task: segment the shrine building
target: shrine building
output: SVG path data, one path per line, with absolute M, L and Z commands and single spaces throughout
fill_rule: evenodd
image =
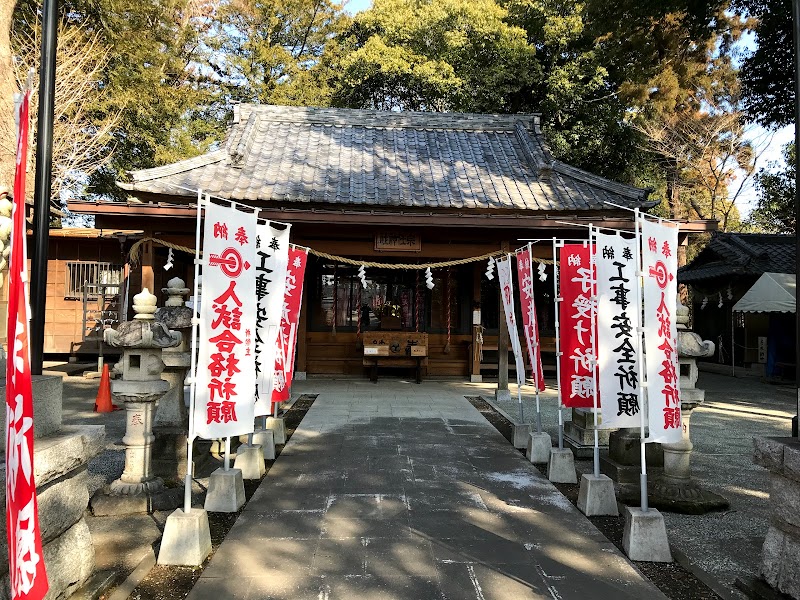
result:
M 299 376 L 367 376 L 363 345 L 412 333 L 426 333 L 427 346 L 422 368 L 424 376 L 457 376 L 476 380 L 497 372 L 497 347 L 505 347 L 497 278 L 487 279 L 488 254 L 520 248 L 529 239 L 587 239 L 589 223 L 617 229 L 633 229 L 633 213 L 626 209 L 654 207 L 647 190 L 617 183 L 553 159 L 545 143 L 537 114 L 502 115 L 401 112 L 287 107 L 237 104 L 225 140 L 204 155 L 155 168 L 131 172 L 128 181 L 117 184 L 128 193 L 127 201 L 71 201 L 69 210 L 95 217 L 95 231 L 127 231 L 117 237 L 125 250 L 138 240 L 144 240 L 140 266 L 127 268 L 117 251 L 96 270 L 82 267 L 90 275 L 122 282 L 116 302 L 122 315 L 130 311 L 130 297 L 146 286 L 157 293 L 176 275 L 192 286 L 193 255 L 174 250 L 171 270 L 165 270 L 169 252 L 162 242 L 194 248 L 197 191 L 258 207 L 260 218 L 292 224 L 291 242 L 310 248 L 299 329 L 296 368 Z M 554 316 L 552 266 L 546 266 L 547 281 L 536 281 L 534 286 L 546 363 L 554 364 Z M 682 222 L 679 240 L 684 251 L 688 233 L 715 229 L 715 222 Z M 533 243 L 534 257 L 552 260 L 551 241 Z M 434 287 L 426 287 L 424 270 L 413 267 L 430 263 L 446 263 L 432 270 Z M 44 352 L 76 352 L 51 336 Z M 365 288 L 358 274 L 361 261 L 382 264 L 365 268 Z M 76 269 L 65 265 L 54 284 Z M 77 289 L 73 302 L 85 302 Z M 48 317 L 46 332 L 55 326 Z

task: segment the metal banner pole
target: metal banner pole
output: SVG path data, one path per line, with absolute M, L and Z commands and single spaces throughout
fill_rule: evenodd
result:
M 230 436 L 225 438 L 225 449 L 224 468 L 225 472 L 230 470 Z
M 591 366 L 592 370 L 593 392 L 594 432 L 593 464 L 594 476 L 600 478 L 599 442 L 598 421 L 598 391 L 597 368 L 597 337 L 596 333 L 597 315 L 596 277 L 595 260 L 591 249 L 595 246 L 593 237 L 596 229 L 590 225 L 589 230 L 590 281 L 591 283 L 591 291 L 590 295 L 591 301 L 591 332 L 590 336 L 592 347 L 592 357 Z
M 193 466 L 193 442 L 196 437 L 195 433 L 194 418 L 196 399 L 197 353 L 197 346 L 199 323 L 198 296 L 201 258 L 200 247 L 201 216 L 203 207 L 202 196 L 202 190 L 198 189 L 197 194 L 197 207 L 194 270 L 193 295 L 192 339 L 190 348 L 191 356 L 191 374 L 189 416 L 189 432 L 187 440 L 187 469 L 185 477 L 184 508 L 184 513 L 189 513 L 191 509 L 191 497 Z
M 557 240 L 553 237 L 553 269 L 554 301 L 555 303 L 554 318 L 555 326 L 556 362 L 558 401 L 558 446 L 559 450 L 563 450 L 564 446 L 564 429 L 562 395 L 560 371 L 560 360 L 562 354 L 560 348 L 560 304 L 563 300 L 559 294 L 558 277 L 558 248 L 563 248 L 564 244 L 563 240 Z
M 640 436 L 641 470 L 640 481 L 641 511 L 648 512 L 647 472 L 646 465 L 646 432 L 647 418 L 644 399 L 647 395 L 647 382 L 643 380 L 643 374 L 647 372 L 644 368 L 644 360 L 642 338 L 644 331 L 644 324 L 642 320 L 642 286 L 644 282 L 644 274 L 642 270 L 641 235 L 639 209 L 635 209 L 634 214 L 635 226 L 636 266 L 635 305 L 640 317 L 640 325 L 637 330 L 636 341 L 636 347 L 638 359 L 639 378 L 641 394 L 640 405 Z

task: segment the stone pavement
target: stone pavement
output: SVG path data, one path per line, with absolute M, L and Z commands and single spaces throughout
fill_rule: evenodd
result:
M 384 379 L 379 382 L 314 380 L 296 383 L 294 393 L 319 393 L 314 404 L 190 593 L 189 600 L 290 598 L 294 600 L 375 599 L 502 600 L 594 598 L 665 598 L 627 559 L 463 398 L 476 393 L 469 385 L 447 382 L 410 383 Z

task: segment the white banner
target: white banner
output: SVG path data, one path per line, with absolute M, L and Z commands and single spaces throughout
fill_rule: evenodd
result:
M 514 298 L 511 263 L 510 256 L 508 258 L 497 260 L 496 263 L 498 278 L 509 337 L 514 355 L 516 368 L 516 377 L 518 385 L 521 386 L 525 384 L 525 376 L 524 359 L 517 328 L 514 307 Z
M 640 218 L 642 265 L 644 284 L 644 335 L 649 424 L 649 436 L 647 442 L 675 443 L 681 440 L 682 434 L 676 323 L 674 317 L 677 304 L 677 265 L 678 229 L 676 225 L 666 223 L 660 224 Z
M 217 438 L 245 434 L 253 431 L 253 383 L 255 376 L 254 336 L 256 320 L 255 282 L 256 240 L 256 214 L 208 203 L 205 213 L 202 268 L 203 283 L 202 292 L 204 299 L 201 304 L 195 409 L 193 417 L 196 434 L 204 438 Z
M 616 234 L 597 233 L 595 237 L 595 267 L 597 291 L 597 336 L 599 375 L 598 379 L 599 393 L 603 400 L 601 408 L 602 428 L 638 427 L 641 423 L 641 411 L 644 405 L 639 378 L 639 367 L 636 341 L 637 331 L 640 326 L 640 310 L 637 303 L 636 290 L 637 247 L 634 239 L 626 239 Z
M 263 416 L 272 413 L 271 401 L 272 397 L 279 329 L 282 315 L 288 259 L 290 231 L 290 225 L 267 223 L 257 225 L 257 253 L 255 275 L 255 295 L 258 301 L 255 348 L 256 360 L 256 393 L 255 416 Z

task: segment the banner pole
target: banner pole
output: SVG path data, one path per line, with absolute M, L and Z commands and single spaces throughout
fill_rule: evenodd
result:
M 558 248 L 563 246 L 563 242 L 552 238 L 553 258 L 553 275 L 554 297 L 555 308 L 554 312 L 556 356 L 557 388 L 558 410 L 558 446 L 559 450 L 563 450 L 564 446 L 564 425 L 562 407 L 561 371 L 560 366 L 561 359 L 560 340 L 560 303 L 563 301 L 559 294 L 558 277 Z
M 225 472 L 230 470 L 230 436 L 225 438 L 225 449 L 224 468 Z
M 541 422 L 541 416 L 539 392 L 538 383 L 538 379 L 541 375 L 538 368 L 540 360 L 540 344 L 539 335 L 537 334 L 534 347 L 534 354 L 531 358 L 532 362 L 532 370 L 534 383 L 536 410 L 536 419 L 537 433 L 542 433 Z M 532 242 L 528 242 L 527 246 L 530 269 L 531 280 L 529 285 L 530 289 L 531 304 L 534 306 L 533 281 L 533 269 Z M 538 323 L 531 326 L 536 326 L 538 330 Z
M 593 470 L 596 479 L 600 476 L 599 446 L 598 417 L 598 391 L 597 368 L 598 357 L 597 356 L 597 336 L 596 332 L 597 312 L 596 276 L 595 259 L 592 253 L 592 248 L 596 246 L 593 239 L 595 228 L 589 225 L 589 234 L 590 277 L 591 291 L 591 324 L 592 362 L 593 400 L 594 427 Z
M 197 342 L 199 325 L 198 297 L 200 261 L 200 235 L 202 207 L 202 189 L 197 189 L 197 196 L 195 255 L 194 265 L 192 337 L 190 349 L 191 355 L 191 364 L 190 368 L 191 376 L 189 414 L 189 434 L 187 438 L 187 468 L 185 478 L 184 503 L 184 513 L 188 514 L 191 509 L 191 497 L 193 466 L 193 443 L 195 436 L 194 418 L 196 399 Z
M 640 326 L 636 334 L 640 388 L 642 391 L 640 405 L 640 451 L 641 455 L 640 500 L 642 513 L 648 511 L 647 473 L 646 464 L 646 445 L 645 430 L 647 422 L 644 399 L 647 394 L 647 384 L 642 379 L 642 374 L 647 371 L 643 368 L 643 361 L 642 338 L 644 324 L 641 320 L 642 308 L 642 287 L 644 280 L 642 268 L 640 216 L 638 207 L 634 212 L 636 257 L 637 263 L 636 275 L 637 283 L 635 287 L 636 291 L 636 308 L 639 312 Z

